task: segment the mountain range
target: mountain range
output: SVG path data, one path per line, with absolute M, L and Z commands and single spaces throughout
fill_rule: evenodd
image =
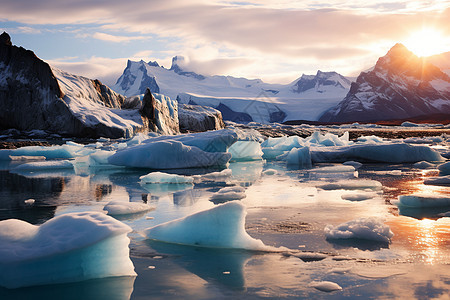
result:
M 126 96 L 130 96 L 142 94 L 148 86 L 153 91 L 177 99 L 179 103 L 204 105 L 213 107 L 221 111 L 225 120 L 238 121 L 254 121 L 262 123 L 280 122 L 302 118 L 317 120 L 323 112 L 337 104 L 347 94 L 352 80 L 335 72 L 323 72 L 319 71 L 314 75 L 304 75 L 287 85 L 266 83 L 259 79 L 238 78 L 230 76 L 207 76 L 183 69 L 184 58 L 178 55 L 172 59 L 172 66 L 168 69 L 160 66 L 157 62 L 129 61 L 123 73 L 112 88 L 117 92 Z
M 438 61 L 445 56 L 430 59 L 417 57 L 402 44 L 396 44 L 387 54 L 379 59 L 371 71 L 361 73 L 351 87 L 345 98 L 336 106 L 324 114 L 319 120 L 325 122 L 342 122 L 363 121 L 368 122 L 412 118 L 443 113 L 450 114 L 450 77 L 439 68 L 429 61 Z

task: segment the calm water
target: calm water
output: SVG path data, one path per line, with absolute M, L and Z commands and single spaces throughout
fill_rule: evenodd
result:
M 450 211 L 450 207 L 434 209 L 412 209 L 399 211 L 391 202 L 399 195 L 424 191 L 450 195 L 450 188 L 426 186 L 423 182 L 424 177 L 437 175 L 437 170 L 418 170 L 409 165 L 366 164 L 355 173 L 326 174 L 305 170 L 290 170 L 282 163 L 249 162 L 229 164 L 233 175 L 227 182 L 219 181 L 190 185 L 139 185 L 139 176 L 147 174 L 149 170 L 101 169 L 79 172 L 69 171 L 17 174 L 8 172 L 15 164 L 6 163 L 0 166 L 0 219 L 19 218 L 38 225 L 53 217 L 69 212 L 93 210 L 99 211 L 111 200 L 146 202 L 156 209 L 149 212 L 125 217 L 120 219 L 133 228 L 130 238 L 131 257 L 138 275 L 136 278 L 110 278 L 79 283 L 36 287 L 14 290 L 0 289 L 0 299 L 150 299 L 271 298 L 342 299 L 346 298 L 381 299 L 403 298 L 408 299 L 450 299 L 450 218 L 439 218 L 437 214 Z M 247 207 L 246 228 L 251 237 L 261 239 L 266 245 L 283 246 L 298 251 L 313 251 L 326 254 L 325 259 L 304 261 L 297 257 L 278 253 L 260 253 L 238 250 L 217 250 L 175 245 L 145 240 L 139 232 L 155 225 L 213 207 L 210 197 L 221 188 L 229 185 L 239 185 L 246 188 L 246 198 L 241 200 Z M 323 230 L 327 224 L 335 225 L 361 217 L 381 216 L 395 234 L 390 245 L 359 241 L 333 242 L 326 239 Z M 318 187 L 337 180 L 350 180 L 355 183 L 374 179 L 382 184 L 382 189 L 362 186 L 350 189 L 323 189 Z M 319 291 L 309 285 L 314 281 L 331 281 L 340 285 L 344 290 L 328 293 Z M 218 170 L 179 170 L 173 173 L 191 175 Z M 344 200 L 356 195 L 366 195 L 367 200 L 359 201 Z M 263 170 L 278 169 L 278 175 L 263 175 Z M 26 199 L 35 199 L 34 205 L 24 204 Z

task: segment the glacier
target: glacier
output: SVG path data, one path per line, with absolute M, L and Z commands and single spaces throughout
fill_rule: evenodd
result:
M 129 250 L 128 245 L 130 241 L 126 234 L 132 231 L 130 227 L 102 213 L 96 212 L 83 212 L 79 213 L 70 213 L 56 217 L 39 226 L 33 225 L 21 220 L 11 219 L 0 221 L 0 286 L 8 288 L 14 288 L 38 285 L 84 281 L 89 279 L 122 276 L 135 276 L 134 267 L 129 257 Z

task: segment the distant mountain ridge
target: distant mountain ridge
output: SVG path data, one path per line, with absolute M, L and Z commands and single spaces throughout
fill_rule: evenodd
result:
M 259 79 L 238 78 L 230 76 L 207 76 L 183 69 L 184 61 L 183 56 L 175 56 L 172 60 L 172 66 L 168 69 L 161 67 L 157 62 L 129 61 L 123 73 L 112 88 L 117 92 L 129 96 L 143 94 L 147 86 L 151 90 L 168 96 L 174 99 L 178 99 L 180 103 L 190 104 L 194 103 L 219 109 L 228 120 L 244 122 L 253 121 L 264 123 L 277 122 L 299 118 L 317 120 L 323 111 L 336 105 L 346 94 L 350 87 L 351 80 L 335 72 L 326 72 L 318 71 L 316 75 L 304 75 L 289 84 L 272 84 L 266 83 Z
M 336 106 L 320 117 L 319 121 L 326 122 L 378 121 L 400 119 L 450 112 L 450 77 L 426 58 L 419 58 L 411 52 L 402 44 L 396 44 L 387 54 L 378 60 L 373 70 L 361 73 L 351 87 L 345 98 Z

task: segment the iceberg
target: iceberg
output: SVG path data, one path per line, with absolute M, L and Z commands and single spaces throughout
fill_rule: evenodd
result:
M 70 145 L 50 146 L 28 146 L 15 149 L 4 149 L 0 150 L 0 160 L 11 160 L 8 156 L 42 156 L 48 159 L 66 159 L 73 158 L 85 154 L 79 152 L 86 149 L 81 145 L 75 145 L 75 143 Z
M 373 190 L 381 190 L 383 185 L 379 182 L 374 180 L 363 179 L 361 180 L 344 180 L 328 183 L 319 184 L 315 187 L 325 190 L 336 190 L 340 189 L 347 190 L 364 190 L 368 189 Z
M 430 177 L 424 180 L 424 184 L 429 185 L 446 186 L 450 186 L 450 175 L 445 175 L 447 176 L 431 177 Z
M 131 232 L 131 228 L 109 216 L 99 212 L 84 212 L 80 213 L 72 213 L 58 216 L 39 226 L 33 225 L 21 220 L 11 219 L 0 221 L 0 286 L 8 288 L 15 288 L 29 286 L 83 281 L 89 279 L 120 276 L 135 276 L 134 267 L 129 257 L 129 239 L 126 234 Z
M 439 171 L 439 175 L 443 176 L 448 175 L 450 175 L 450 161 L 448 162 L 447 162 L 438 166 Z
M 245 221 L 246 211 L 245 206 L 238 201 L 233 201 L 218 205 L 211 209 L 199 212 L 192 215 L 155 226 L 146 230 L 145 234 L 149 239 L 172 243 L 203 247 L 224 248 L 234 248 L 261 251 L 273 251 L 273 247 L 266 246 L 262 241 L 252 238 L 245 230 Z
M 154 209 L 145 203 L 135 202 L 114 201 L 110 201 L 107 205 L 103 206 L 105 207 L 102 209 L 106 211 L 108 215 L 115 216 L 125 215 L 145 212 Z
M 69 169 L 73 169 L 74 167 L 73 163 L 67 160 L 58 160 L 54 161 L 45 161 L 29 162 L 19 165 L 12 169 L 12 172 L 32 172 L 37 171 L 52 170 Z
M 291 166 L 295 166 L 301 168 L 309 168 L 312 166 L 310 150 L 309 147 L 303 147 L 299 148 L 294 148 L 290 150 L 286 157 L 286 163 Z
M 232 161 L 244 161 L 261 160 L 264 153 L 262 152 L 260 143 L 256 141 L 236 141 L 227 151 L 232 154 Z
M 225 187 L 221 189 L 217 192 L 212 195 L 210 199 L 211 201 L 215 203 L 228 201 L 233 200 L 240 200 L 246 197 L 244 188 L 240 186 L 232 186 L 228 187 Z
M 238 139 L 238 134 L 234 130 L 228 129 L 224 129 L 220 130 L 180 135 L 172 136 L 161 136 L 147 139 L 141 142 L 144 144 L 147 144 L 164 141 L 177 141 L 187 146 L 191 146 L 196 147 L 206 152 L 226 152 L 229 147 L 235 143 Z
M 397 206 L 418 207 L 416 208 L 431 207 L 445 207 L 450 206 L 450 197 L 443 196 L 434 194 L 415 194 L 411 195 L 400 195 L 395 203 Z
M 146 175 L 139 177 L 139 178 L 143 184 L 191 184 L 194 182 L 194 178 L 192 177 L 180 175 L 164 173 L 162 172 L 153 172 Z
M 441 162 L 445 160 L 438 152 L 426 146 L 414 146 L 403 143 L 395 143 L 387 144 L 358 144 L 340 147 L 311 147 L 311 155 L 313 163 L 328 162 L 344 162 L 348 160 L 394 163 L 413 163 L 421 161 L 436 162 Z
M 384 224 L 383 221 L 373 217 L 371 218 L 361 218 L 354 220 L 335 226 L 331 225 L 327 225 L 324 230 L 327 239 L 360 239 L 386 243 L 390 243 L 391 239 L 394 235 L 391 230 L 389 226 Z
M 225 166 L 231 158 L 231 154 L 224 152 L 206 152 L 194 146 L 187 146 L 178 141 L 170 140 L 158 141 L 150 143 L 145 143 L 118 151 L 113 155 L 108 158 L 108 162 L 114 165 L 139 168 L 160 169 L 173 169 L 210 167 L 215 166 Z

